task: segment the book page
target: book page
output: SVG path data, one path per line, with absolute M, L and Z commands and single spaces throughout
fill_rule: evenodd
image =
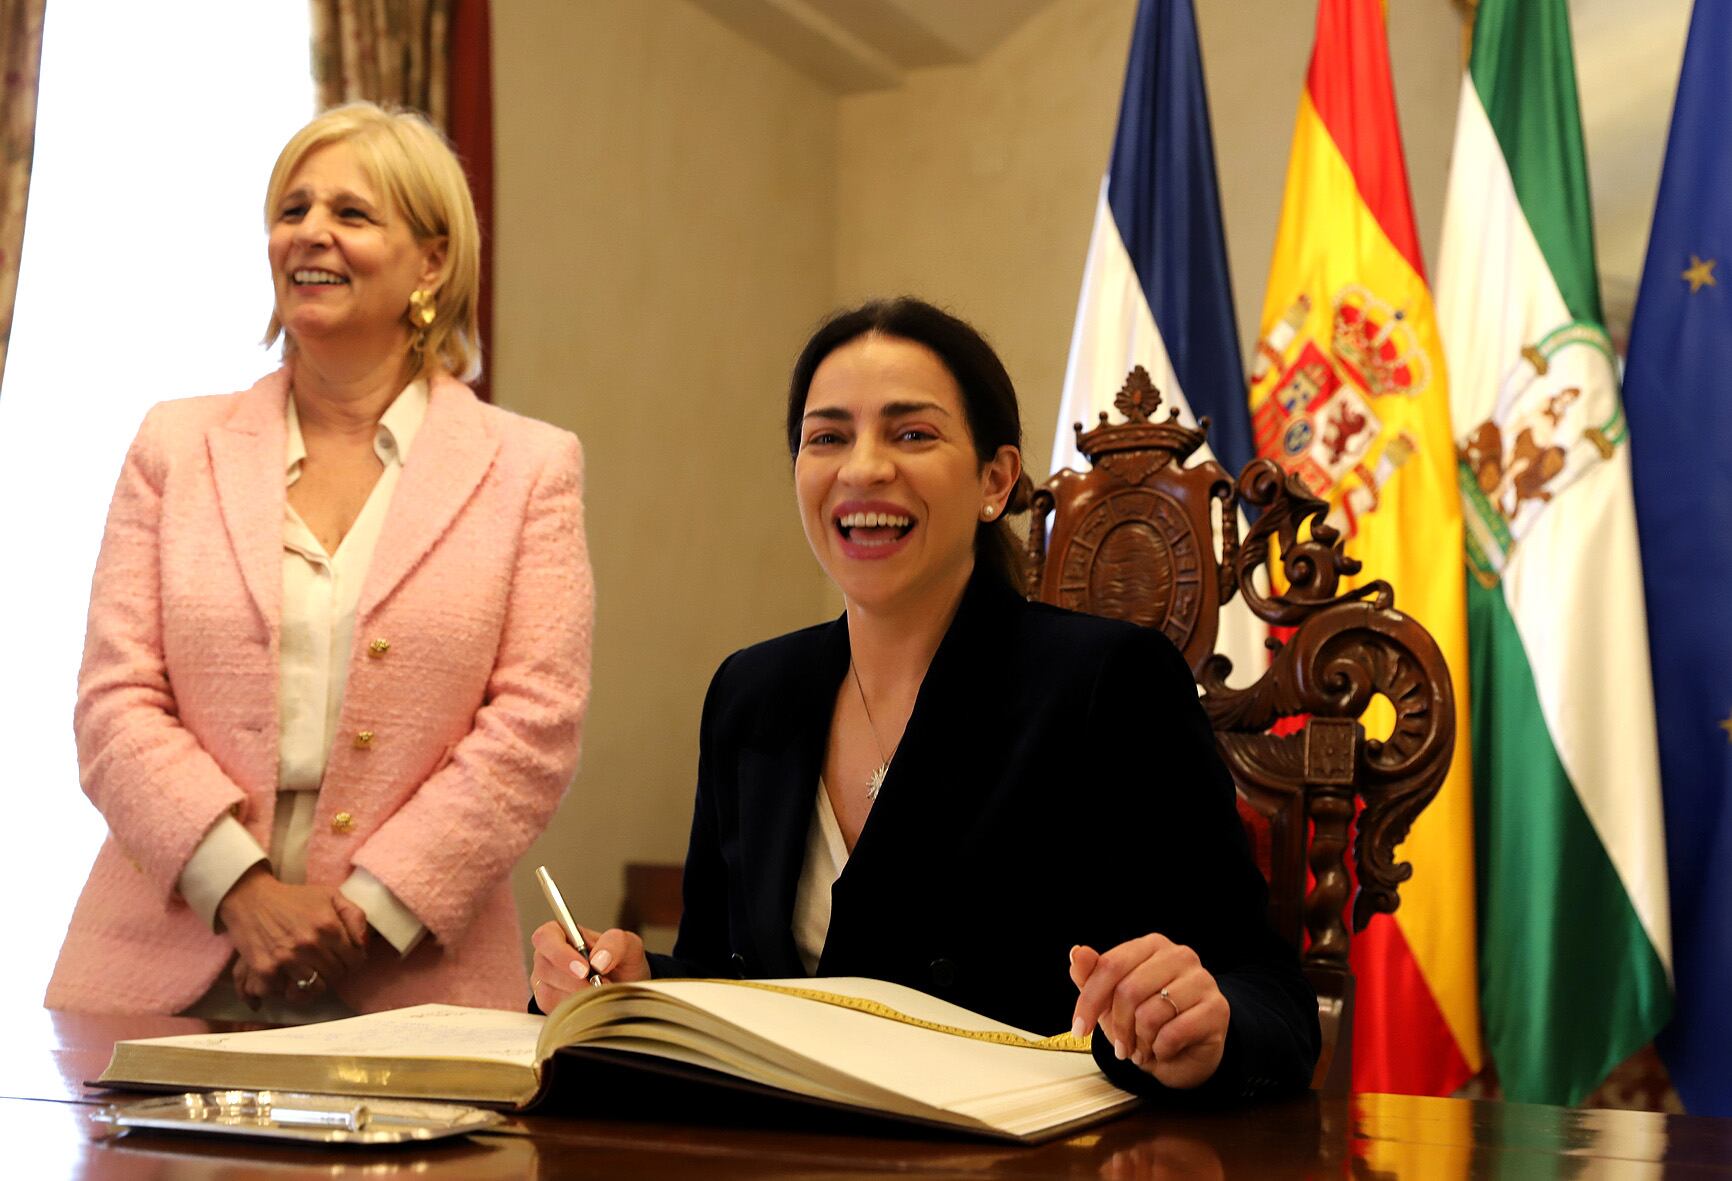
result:
M 284 1056 L 450 1060 L 487 1060 L 533 1068 L 536 1062 L 536 1042 L 546 1018 L 526 1013 L 439 1004 L 423 1005 L 307 1025 L 257 1031 L 187 1035 L 138 1040 L 132 1044 L 207 1051 Z
M 585 1044 L 607 1045 L 609 1022 L 632 1018 L 629 1037 L 657 1039 L 654 1022 L 698 1032 L 714 1040 L 713 1057 L 726 1060 L 729 1045 L 769 1060 L 828 1091 L 850 1093 L 875 1106 L 897 1109 L 888 1096 L 901 1096 L 927 1107 L 956 1112 L 972 1111 L 992 1122 L 993 1108 L 1023 1106 L 1017 1096 L 1044 1105 L 1075 1088 L 1089 1094 L 1096 1105 L 1131 1099 L 1106 1082 L 1089 1054 L 1009 1046 L 931 1030 L 877 1015 L 725 981 L 664 980 L 610 988 L 614 995 L 559 1010 L 550 1021 L 549 1037 Z M 896 984 L 857 978 L 824 978 L 762 982 L 863 998 L 915 1018 L 979 1032 L 1010 1034 L 1037 1041 L 1039 1037 Z

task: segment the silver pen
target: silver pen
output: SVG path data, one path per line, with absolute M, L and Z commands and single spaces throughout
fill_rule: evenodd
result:
M 591 969 L 588 980 L 592 988 L 605 984 L 603 977 L 594 970 L 589 948 L 567 906 L 559 889 L 545 866 L 537 866 L 536 877 L 554 915 L 569 943 L 590 963 Z

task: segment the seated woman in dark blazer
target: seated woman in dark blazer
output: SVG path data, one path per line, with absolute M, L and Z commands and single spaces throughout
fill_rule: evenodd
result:
M 1114 1082 L 1139 1091 L 1239 1098 L 1305 1087 L 1318 1054 L 1317 1004 L 1292 952 L 1266 924 L 1266 886 L 1249 855 L 1230 784 L 1185 661 L 1160 632 L 1025 601 L 1015 541 L 1002 518 L 1021 507 L 1020 421 L 1013 387 L 1000 361 L 974 329 L 928 304 L 907 299 L 868 304 L 825 322 L 795 363 L 786 424 L 802 524 L 815 555 L 846 601 L 842 618 L 738 651 L 715 674 L 702 715 L 696 807 L 684 878 L 684 912 L 673 956 L 647 955 L 635 934 L 584 931 L 593 955 L 587 964 L 550 922 L 535 932 L 534 999 L 547 1011 L 580 986 L 591 966 L 612 981 L 661 976 L 872 976 L 912 986 L 1030 1031 L 1094 1030 L 1095 1055 Z

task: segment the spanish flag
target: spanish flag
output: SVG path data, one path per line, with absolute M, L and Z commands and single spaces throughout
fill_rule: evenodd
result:
M 1395 916 L 1379 915 L 1353 942 L 1351 960 L 1357 983 L 1353 1073 L 1354 1090 L 1447 1095 L 1482 1065 L 1476 967 L 1465 589 L 1459 561 L 1462 526 L 1447 374 L 1415 228 L 1394 100 L 1381 0 L 1320 0 L 1315 44 L 1299 111 L 1249 393 L 1256 449 L 1301 477 L 1331 508 L 1330 520 L 1364 568 L 1359 580 L 1385 579 L 1395 587 L 1397 607 L 1420 621 L 1438 641 L 1452 672 L 1458 722 L 1455 754 L 1446 782 L 1396 853 L 1413 867 Z

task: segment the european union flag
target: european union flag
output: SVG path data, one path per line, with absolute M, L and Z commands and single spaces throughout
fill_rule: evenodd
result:
M 1726 606 L 1732 582 L 1732 230 L 1732 3 L 1700 0 L 1695 4 L 1630 344 L 1624 387 L 1650 634 L 1670 876 L 1676 992 L 1675 1018 L 1656 1041 L 1686 1108 L 1693 1114 L 1732 1115 L 1732 827 L 1732 613 Z

